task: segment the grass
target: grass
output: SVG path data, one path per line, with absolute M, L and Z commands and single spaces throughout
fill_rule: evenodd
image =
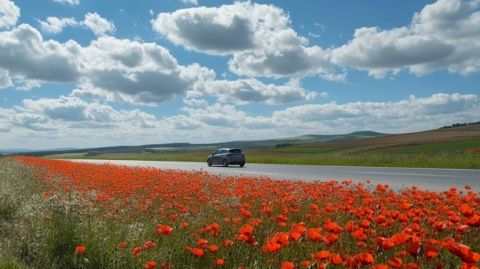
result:
M 322 146 L 316 145 L 307 146 L 303 145 L 297 145 L 275 148 L 244 149 L 248 163 L 293 164 L 322 165 L 333 165 L 387 167 L 412 167 L 480 169 L 480 139 L 471 139 L 442 143 L 432 143 L 416 145 L 392 145 L 388 146 L 368 145 L 349 147 Z M 48 158 L 77 159 L 101 159 L 124 160 L 171 161 L 193 161 L 204 162 L 212 150 L 193 150 L 189 151 L 142 152 L 138 153 L 114 153 L 92 154 L 83 153 L 51 155 Z

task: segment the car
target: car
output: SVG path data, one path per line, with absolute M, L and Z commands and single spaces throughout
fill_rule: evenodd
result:
M 239 167 L 244 167 L 246 160 L 245 155 L 240 148 L 220 148 L 213 153 L 208 156 L 207 161 L 208 166 L 217 165 L 221 165 L 225 167 L 227 167 L 232 164 L 235 164 L 241 166 Z

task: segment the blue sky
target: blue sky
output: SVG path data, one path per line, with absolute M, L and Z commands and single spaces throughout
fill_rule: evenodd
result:
M 163 1 L 15 0 L 0 0 L 0 136 L 0 148 L 30 148 L 77 147 L 178 142 L 209 142 L 280 137 L 312 133 L 327 134 L 369 130 L 392 133 L 418 131 L 454 123 L 480 120 L 480 2 L 472 0 L 408 1 L 304 1 L 300 4 L 290 1 L 234 1 L 170 0 Z

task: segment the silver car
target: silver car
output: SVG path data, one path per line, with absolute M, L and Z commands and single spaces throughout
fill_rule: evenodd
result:
M 242 153 L 241 149 L 237 148 L 221 148 L 216 151 L 208 156 L 207 161 L 208 166 L 217 165 L 221 165 L 225 167 L 227 167 L 231 164 L 235 164 L 241 166 L 239 167 L 244 167 L 246 161 L 244 153 Z

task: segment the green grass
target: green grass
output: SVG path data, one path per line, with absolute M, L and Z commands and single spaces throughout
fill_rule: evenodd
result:
M 457 168 L 480 169 L 480 154 L 478 150 L 480 146 L 480 139 L 469 139 L 443 143 L 433 143 L 418 145 L 407 145 L 403 146 L 393 145 L 389 146 L 367 145 L 352 147 L 344 147 L 298 146 L 276 147 L 268 148 L 245 149 L 248 163 L 295 164 L 322 165 L 369 166 L 384 167 L 416 167 L 439 168 Z M 212 150 L 192 150 L 190 151 L 166 152 L 121 153 L 87 154 L 71 154 L 52 155 L 48 158 L 97 159 L 126 160 L 169 161 L 195 161 L 204 162 Z
M 0 195 L 9 203 L 0 203 L 0 269 L 49 268 L 57 269 L 74 268 L 142 268 L 142 261 L 133 259 L 126 250 L 124 257 L 120 257 L 116 248 L 117 243 L 130 237 L 128 232 L 129 225 L 103 221 L 101 217 L 103 213 L 83 205 L 77 200 L 74 193 L 68 196 L 57 194 L 45 199 L 42 194 L 43 187 L 37 177 L 33 168 L 23 166 L 17 162 L 3 158 L 0 162 Z M 89 245 L 87 253 L 81 257 L 74 252 L 75 246 L 80 243 Z M 152 232 L 140 230 L 136 232 L 143 234 Z
M 470 149 L 475 148 L 480 148 L 480 139 L 473 140 L 464 140 L 449 142 L 425 144 L 421 145 L 404 146 L 400 147 L 394 147 L 383 149 L 382 152 L 391 153 L 425 153 L 454 152 L 464 152 Z

